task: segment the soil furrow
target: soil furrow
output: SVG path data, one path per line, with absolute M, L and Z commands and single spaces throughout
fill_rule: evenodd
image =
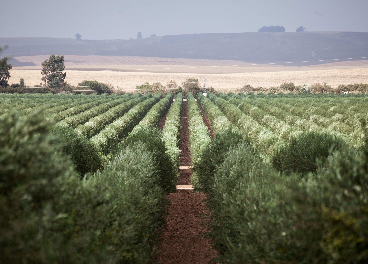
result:
M 177 190 L 177 193 L 172 193 L 167 196 L 170 201 L 170 204 L 167 209 L 166 225 L 162 231 L 160 241 L 159 253 L 157 257 L 158 263 L 166 264 L 173 263 L 177 264 L 186 263 L 202 263 L 200 264 L 210 263 L 217 255 L 216 251 L 211 246 L 210 240 L 205 235 L 207 231 L 206 219 L 210 213 L 205 203 L 206 195 L 203 193 L 195 193 L 191 190 Z M 186 167 L 191 165 L 191 159 L 189 147 L 189 137 L 187 113 L 187 103 L 185 99 L 183 103 L 183 108 L 181 122 L 180 146 L 181 152 L 179 159 L 180 167 L 185 169 L 180 169 L 179 174 L 178 185 L 189 185 L 192 171 Z
M 197 100 L 198 109 L 199 108 L 200 110 L 205 124 L 208 128 L 209 134 L 212 140 L 215 136 L 215 133 L 213 129 L 210 121 L 203 110 Z

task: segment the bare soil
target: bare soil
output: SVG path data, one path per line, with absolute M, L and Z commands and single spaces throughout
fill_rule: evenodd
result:
M 160 240 L 159 253 L 157 259 L 159 263 L 166 264 L 172 263 L 179 264 L 199 263 L 203 264 L 208 263 L 212 263 L 213 259 L 217 257 L 217 252 L 211 247 L 211 241 L 205 236 L 208 231 L 209 217 L 210 213 L 205 202 L 206 194 L 202 193 L 195 193 L 191 190 L 179 190 L 175 193 L 171 193 L 166 197 L 170 200 L 170 204 L 167 209 L 166 225 L 161 233 Z M 181 143 L 180 147 L 181 151 L 179 162 L 180 166 L 186 168 L 191 165 L 191 160 L 189 146 L 189 137 L 187 113 L 187 102 L 184 100 L 181 122 L 181 133 L 180 137 Z M 192 171 L 189 167 L 189 169 L 180 169 L 179 173 L 178 185 L 189 185 Z
M 171 105 L 169 108 L 161 119 L 159 123 L 158 128 L 160 130 L 162 130 L 165 125 L 166 118 L 168 113 L 169 113 Z
M 73 85 L 77 85 L 84 80 L 94 80 L 112 85 L 118 90 L 130 91 L 146 82 L 153 83 L 159 82 L 164 85 L 171 81 L 175 81 L 180 86 L 187 78 L 197 78 L 202 85 L 203 78 L 207 78 L 206 86 L 221 91 L 234 91 L 247 84 L 257 87 L 276 87 L 285 82 L 292 82 L 296 85 L 311 85 L 317 83 L 326 83 L 335 88 L 341 84 L 368 83 L 368 60 L 350 61 L 342 61 L 317 65 L 293 66 L 258 64 L 252 64 L 238 61 L 179 59 L 112 56 L 87 56 L 65 55 L 66 81 Z M 19 83 L 20 78 L 24 78 L 26 86 L 33 86 L 41 83 L 41 63 L 49 57 L 45 55 L 16 57 L 20 62 L 31 62 L 38 66 L 13 67 L 9 83 Z
M 209 133 L 212 140 L 215 136 L 215 133 L 213 129 L 210 121 L 206 115 L 204 111 L 201 107 L 197 101 L 197 104 L 200 110 L 205 124 L 208 128 Z

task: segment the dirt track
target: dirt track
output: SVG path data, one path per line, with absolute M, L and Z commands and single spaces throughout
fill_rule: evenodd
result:
M 211 263 L 211 260 L 217 256 L 216 251 L 211 247 L 210 240 L 205 237 L 207 230 L 206 226 L 208 225 L 209 213 L 205 203 L 206 195 L 203 193 L 195 193 L 190 190 L 177 190 L 177 193 L 172 193 L 167 196 L 170 201 L 170 205 L 168 208 L 168 214 L 166 220 L 166 225 L 161 234 L 159 252 L 157 259 L 161 264 L 185 264 L 196 263 L 200 264 Z M 189 147 L 189 136 L 187 114 L 187 102 L 184 100 L 181 127 L 181 136 L 180 134 L 181 143 L 180 147 L 181 153 L 179 158 L 180 172 L 178 181 L 178 185 L 190 185 L 190 177 L 192 172 L 190 168 L 191 162 Z

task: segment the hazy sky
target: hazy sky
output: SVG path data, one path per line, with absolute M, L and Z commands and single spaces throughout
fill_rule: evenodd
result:
M 302 25 L 309 31 L 351 31 L 368 32 L 368 0 L 180 0 L 38 0 L 0 0 L 1 19 L 0 28 L 0 37 L 50 37 L 73 38 L 76 33 L 80 33 L 83 39 L 123 39 L 136 38 L 138 31 L 142 32 L 143 37 L 149 37 L 152 33 L 159 36 L 168 35 L 203 33 L 224 33 L 257 32 L 262 26 L 279 25 L 284 26 L 287 32 L 295 32 L 296 28 Z

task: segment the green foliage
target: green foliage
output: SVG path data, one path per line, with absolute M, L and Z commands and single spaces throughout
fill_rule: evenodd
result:
M 267 245 L 262 243 L 267 242 L 266 233 L 268 226 L 262 226 L 267 219 L 267 215 L 263 214 L 264 210 L 263 204 L 273 200 L 272 199 L 277 178 L 275 178 L 276 172 L 269 166 L 264 164 L 257 152 L 247 141 L 230 147 L 229 151 L 224 151 L 220 157 L 223 162 L 217 165 L 216 171 L 212 176 L 212 190 L 209 194 L 207 203 L 210 207 L 212 218 L 211 231 L 211 235 L 220 254 L 220 259 L 227 263 L 262 263 L 259 255 Z M 270 263 L 268 258 L 266 263 Z
M 146 91 L 152 91 L 152 86 L 147 82 L 141 85 L 137 86 L 136 85 L 136 89 Z
M 200 92 L 198 93 L 197 94 L 197 98 L 199 103 L 201 107 L 204 111 L 208 119 L 210 120 L 212 128 L 213 129 L 215 133 L 217 133 L 223 130 L 226 130 L 231 124 L 230 122 L 217 106 L 209 99 L 206 97 Z
M 4 58 L 0 60 L 0 87 L 7 87 L 8 85 L 8 80 L 10 77 L 10 72 L 8 72 L 12 69 L 12 65 L 7 62 L 8 57 L 4 57 Z
M 64 61 L 64 56 L 55 56 L 53 53 L 49 58 L 42 63 L 42 68 L 41 74 L 44 76 L 40 79 L 45 82 L 46 86 L 47 86 L 51 88 L 61 88 L 65 85 L 64 81 L 67 74 L 63 72 L 65 68 Z
M 88 139 L 100 132 L 104 127 L 123 115 L 127 112 L 133 107 L 144 100 L 151 97 L 153 95 L 149 94 L 142 96 L 140 94 L 136 94 L 136 95 L 128 97 L 126 102 L 120 104 L 112 108 L 104 113 L 89 119 L 86 123 L 78 125 L 76 129 L 77 133 L 84 134 Z
M 90 139 L 97 148 L 101 152 L 106 155 L 116 147 L 118 143 L 130 133 L 137 124 L 141 121 L 152 106 L 159 101 L 162 95 L 158 94 L 153 97 L 142 102 L 136 105 L 121 117 L 116 120 L 108 125 L 96 135 Z
M 118 263 L 150 263 L 155 253 L 155 246 L 157 245 L 158 233 L 164 222 L 164 213 L 167 202 L 165 195 L 159 184 L 161 175 L 157 172 L 157 157 L 158 153 L 153 153 L 149 145 L 136 141 L 135 144 L 128 145 L 108 164 L 103 172 L 99 172 L 86 180 L 84 184 L 87 186 L 92 185 L 92 191 L 97 191 L 101 189 L 99 199 L 93 200 L 94 207 L 87 206 L 93 210 L 89 211 L 97 218 L 93 222 L 92 231 L 85 227 L 89 234 L 97 234 L 98 238 L 95 251 L 97 252 L 101 249 L 108 249 L 111 259 L 117 258 Z
M 28 182 L 32 184 L 40 185 L 34 189 L 29 191 L 41 192 L 45 190 L 47 184 L 60 175 L 69 174 L 73 171 L 70 161 L 66 158 L 62 156 L 62 143 L 54 137 L 48 135 L 49 129 L 48 123 L 44 121 L 43 117 L 39 112 L 34 112 L 27 116 L 21 116 L 15 111 L 1 117 L 0 136 L 0 159 L 0 174 L 1 176 L 0 193 L 5 195 L 11 193 L 21 186 Z M 44 163 L 43 160 L 46 157 L 48 157 Z
M 169 94 L 167 94 L 165 98 L 162 99 L 151 108 L 143 119 L 140 121 L 138 125 L 134 127 L 131 133 L 133 134 L 137 131 L 141 129 L 143 127 L 157 127 L 160 121 L 165 114 L 168 110 L 172 102 L 173 96 L 170 92 Z
M 193 164 L 199 162 L 201 154 L 211 140 L 209 136 L 208 127 L 204 123 L 203 118 L 194 97 L 192 93 L 187 94 L 188 109 L 189 137 L 189 141 L 192 160 Z
M 285 91 L 292 92 L 296 90 L 297 90 L 297 88 L 294 83 L 290 82 L 291 83 L 284 83 L 279 86 L 280 89 Z
M 180 152 L 179 145 L 179 141 L 181 125 L 182 99 L 182 93 L 178 93 L 175 99 L 175 101 L 172 105 L 166 117 L 165 125 L 162 130 L 162 138 L 165 143 L 166 149 L 166 153 L 170 156 L 172 163 L 179 167 L 179 156 Z
M 217 136 L 206 146 L 201 155 L 200 161 L 196 163 L 193 169 L 199 178 L 199 186 L 195 186 L 198 188 L 200 185 L 204 192 L 208 194 L 212 192 L 214 178 L 214 174 L 216 173 L 217 169 L 223 162 L 226 157 L 228 152 L 231 147 L 235 147 L 239 144 L 246 142 L 250 143 L 249 141 L 244 139 L 243 135 L 237 130 L 231 127 L 229 127 L 226 129 L 215 135 Z
M 150 84 L 147 82 L 143 84 L 135 87 L 137 88 L 136 89 L 143 93 L 152 92 L 156 92 L 165 93 L 163 92 L 167 89 L 159 82 L 158 82 Z
M 106 167 L 104 171 L 88 176 L 82 182 L 78 177 L 68 156 L 63 155 L 65 146 L 58 136 L 49 133 L 51 128 L 42 115 L 36 113 L 26 116 L 21 116 L 13 112 L 1 118 L 0 139 L 0 263 L 149 263 L 155 252 L 158 231 L 164 222 L 164 210 L 167 203 L 163 190 L 157 183 L 160 182 L 160 176 L 156 171 L 157 162 L 154 161 L 154 157 L 144 144 L 139 143 L 128 146 L 117 155 Z
M 152 155 L 155 166 L 155 170 L 158 176 L 157 183 L 166 193 L 175 192 L 176 188 L 177 176 L 177 168 L 173 162 L 172 164 L 170 157 L 166 152 L 165 143 L 162 139 L 160 134 L 156 128 L 152 127 L 141 127 L 134 132 L 136 133 L 131 133 L 127 138 L 120 143 L 118 149 L 123 149 L 129 146 L 134 146 L 139 143 L 143 143 L 147 149 Z
M 316 174 L 319 162 L 323 164 L 329 156 L 331 152 L 343 149 L 346 145 L 344 141 L 336 136 L 326 133 L 308 132 L 304 132 L 296 136 L 292 137 L 288 143 L 278 149 L 272 158 L 272 165 L 279 171 L 288 174 L 294 172 L 304 174 L 311 172 Z
M 312 84 L 312 85 L 308 87 L 308 90 L 313 93 L 329 93 L 335 90 L 330 86 L 325 83 L 324 84 L 316 83 L 317 84 Z
M 21 88 L 24 88 L 25 87 L 25 83 L 24 78 L 21 78 L 19 84 Z
M 347 92 L 358 93 L 356 92 L 363 93 L 368 93 L 368 84 L 365 84 L 361 83 L 359 84 L 355 84 L 343 85 L 339 85 L 336 89 L 332 90 L 336 93 L 342 93 Z
M 120 104 L 126 101 L 128 99 L 125 97 L 121 97 L 117 96 L 113 98 L 111 98 L 111 97 L 107 100 L 85 111 L 75 115 L 71 116 L 68 117 L 56 124 L 58 126 L 72 127 L 74 128 L 81 124 L 85 123 L 91 118 L 98 115 L 103 113 L 115 106 Z
M 103 93 L 111 94 L 113 93 L 113 89 L 111 85 L 109 85 L 95 81 L 88 81 L 86 80 L 78 84 L 80 86 L 89 86 L 91 90 L 93 90 L 97 92 L 97 94 L 105 94 Z
M 37 89 L 23 88 L 19 86 L 19 87 L 14 88 L 12 87 L 0 88 L 0 93 L 26 94 L 36 94 L 36 93 L 40 94 L 44 94 L 51 93 L 55 92 L 54 89 L 48 88 L 49 87 L 44 87 L 40 89 Z
M 220 259 L 227 263 L 363 263 L 368 261 L 368 232 L 366 228 L 368 221 L 368 143 L 363 151 L 343 149 L 339 152 L 335 152 L 327 159 L 327 166 L 320 168 L 316 174 L 308 174 L 302 179 L 296 173 L 286 177 L 279 176 L 272 168 L 265 164 L 249 144 L 240 144 L 229 150 L 223 163 L 219 165 L 213 179 L 213 191 L 209 193 L 208 204 L 212 212 L 212 229 L 211 234 L 220 253 Z
M 78 134 L 73 128 L 67 127 L 55 127 L 53 133 L 57 135 L 65 143 L 64 150 L 66 154 L 70 155 L 72 160 L 75 165 L 76 171 L 80 173 L 81 176 L 83 176 L 87 173 L 93 173 L 97 171 L 103 169 L 103 158 L 96 148 L 86 137 L 81 134 Z

